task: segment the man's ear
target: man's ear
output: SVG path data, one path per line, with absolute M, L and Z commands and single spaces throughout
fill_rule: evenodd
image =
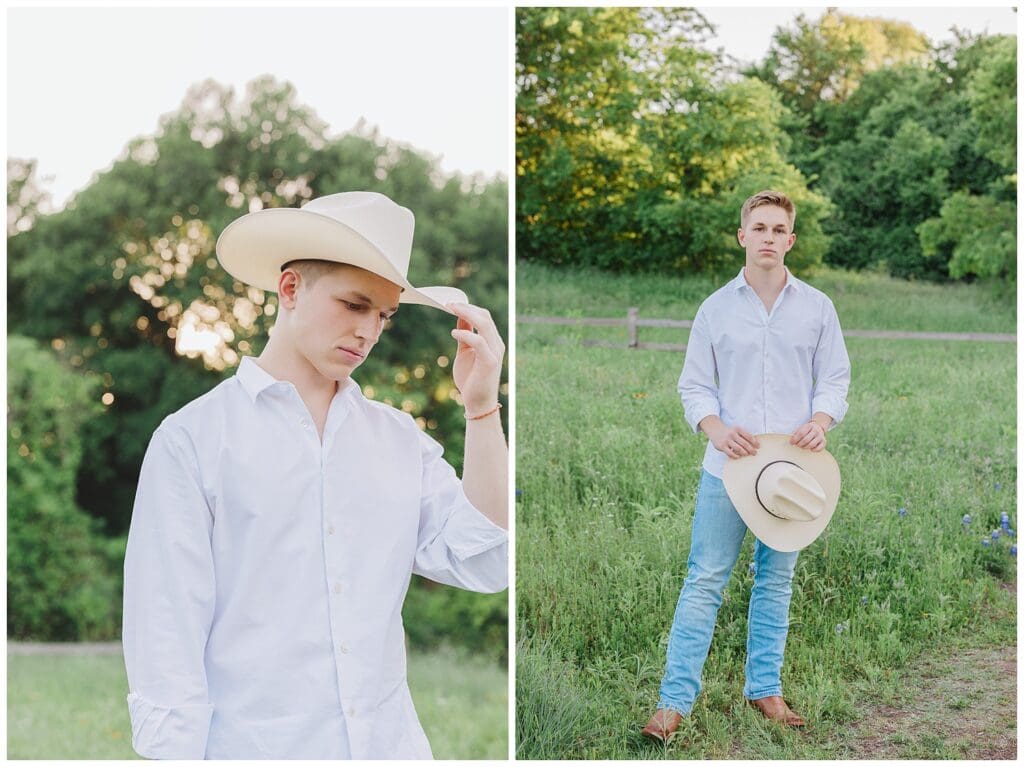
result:
M 745 247 L 745 237 L 743 228 L 742 227 L 737 230 L 737 237 L 739 244 L 743 247 Z
M 289 268 L 283 271 L 279 277 L 278 292 L 279 304 L 281 308 L 290 310 L 294 308 L 298 291 L 301 283 L 301 276 L 295 269 Z

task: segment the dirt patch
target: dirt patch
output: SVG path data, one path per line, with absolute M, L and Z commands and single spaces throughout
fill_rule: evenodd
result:
M 941 654 L 933 654 L 904 669 L 900 675 L 901 692 L 895 705 L 877 705 L 869 707 L 864 717 L 853 724 L 855 735 L 848 740 L 849 751 L 843 758 L 860 759 L 930 759 L 1015 760 L 1017 753 L 1016 714 L 1016 685 L 1017 657 L 1015 644 L 1002 646 L 958 647 Z

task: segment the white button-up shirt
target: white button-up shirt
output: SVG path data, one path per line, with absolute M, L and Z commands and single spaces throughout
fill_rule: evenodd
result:
M 703 301 L 693 322 L 678 387 L 688 424 L 697 432 L 700 421 L 710 415 L 718 415 L 727 426 L 739 425 L 752 434 L 775 433 L 790 434 L 819 411 L 828 414 L 837 425 L 848 409 L 846 397 L 850 381 L 850 364 L 834 305 L 825 294 L 796 278 L 786 268 L 787 282 L 769 312 L 748 283 L 741 268 L 739 275 Z M 719 479 L 728 456 L 708 441 L 702 467 Z
M 477 591 L 494 592 L 508 587 L 507 533 L 471 505 L 438 443 L 424 434 L 407 414 L 365 398 L 353 380 L 340 386 L 330 405 L 322 441 L 294 385 L 274 379 L 250 358 L 244 358 L 236 375 L 164 420 L 153 436 L 144 459 L 129 533 L 125 563 L 123 639 L 134 747 L 142 757 L 183 759 L 218 758 L 431 758 L 430 749 L 415 712 L 407 685 L 401 609 L 413 572 L 437 581 Z

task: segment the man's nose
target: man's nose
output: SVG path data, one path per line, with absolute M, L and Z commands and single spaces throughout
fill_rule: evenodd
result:
M 377 314 L 360 322 L 357 326 L 356 333 L 358 337 L 370 340 L 375 342 L 378 338 L 383 328 L 383 321 Z

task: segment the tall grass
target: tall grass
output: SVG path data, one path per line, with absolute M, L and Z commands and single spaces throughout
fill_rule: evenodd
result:
M 579 348 L 576 342 L 584 330 L 520 325 L 517 340 L 517 487 L 523 491 L 517 510 L 517 752 L 521 758 L 833 758 L 843 753 L 843 724 L 853 720 L 866 690 L 881 695 L 909 660 L 967 631 L 986 632 L 991 641 L 1014 641 L 1014 603 L 998 584 L 1016 578 L 1008 535 L 990 539 L 1005 512 L 1015 526 L 1016 457 L 1015 358 L 1012 345 L 849 339 L 853 377 L 846 420 L 829 435 L 829 448 L 843 469 L 842 497 L 830 527 L 797 561 L 783 681 L 786 697 L 814 726 L 805 736 L 778 730 L 743 707 L 742 694 L 752 538 L 748 536 L 724 597 L 697 707 L 668 748 L 647 744 L 638 733 L 656 704 L 673 610 L 685 573 L 695 495 L 705 441 L 687 429 L 675 388 L 683 355 L 658 352 Z M 541 288 L 520 273 L 519 303 L 551 285 L 586 296 L 592 305 L 622 300 L 588 278 L 570 288 L 572 280 L 544 275 Z M 952 290 L 922 322 L 941 327 L 940 306 L 955 316 L 971 314 Z

